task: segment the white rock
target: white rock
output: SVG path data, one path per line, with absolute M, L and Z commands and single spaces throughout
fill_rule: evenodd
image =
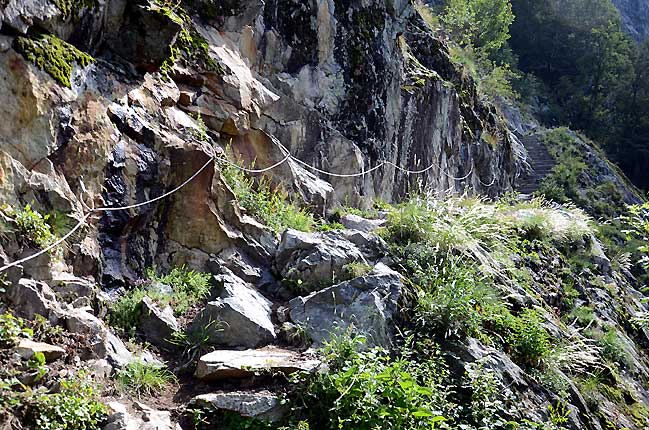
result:
M 320 364 L 319 360 L 293 351 L 270 347 L 262 349 L 238 351 L 232 350 L 221 350 L 212 352 L 200 358 L 194 375 L 199 379 L 212 380 L 249 377 L 257 372 L 280 372 L 288 374 L 298 371 L 314 371 Z

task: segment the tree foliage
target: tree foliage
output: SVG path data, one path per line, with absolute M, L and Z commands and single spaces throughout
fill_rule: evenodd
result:
M 568 125 L 583 132 L 603 145 L 612 159 L 617 162 L 636 184 L 647 187 L 649 180 L 644 173 L 649 166 L 649 135 L 647 101 L 649 86 L 646 74 L 649 58 L 649 47 L 636 45 L 624 31 L 619 13 L 610 0 L 513 0 L 513 9 L 516 19 L 511 27 L 512 36 L 509 43 L 519 60 L 518 65 L 523 72 L 533 75 L 541 81 L 543 89 L 534 95 L 545 106 L 542 119 L 552 125 Z
M 462 46 L 470 46 L 488 55 L 502 48 L 510 37 L 509 28 L 514 18 L 509 0 L 449 0 L 442 18 L 445 27 Z

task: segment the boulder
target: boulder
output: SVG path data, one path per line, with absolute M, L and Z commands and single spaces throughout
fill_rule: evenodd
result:
M 347 214 L 342 217 L 341 222 L 347 229 L 360 231 L 366 233 L 370 233 L 385 225 L 387 222 L 387 220 L 381 219 L 367 219 L 357 215 L 351 214 Z
M 111 330 L 106 327 L 102 321 L 85 310 L 73 308 L 65 313 L 65 323 L 68 330 L 73 333 L 79 333 L 88 335 L 92 353 L 99 359 L 106 359 L 112 365 L 118 367 L 122 367 L 134 360 L 135 358 L 125 345 Z
M 216 380 L 234 378 L 243 378 L 252 376 L 260 372 L 278 372 L 289 374 L 299 371 L 313 372 L 319 367 L 320 361 L 312 357 L 293 351 L 270 347 L 261 349 L 237 351 L 238 350 L 218 350 L 203 356 L 199 359 L 195 373 L 196 378 L 204 380 Z
M 403 287 L 401 275 L 379 262 L 369 274 L 333 286 L 311 294 L 305 297 L 297 297 L 289 302 L 290 316 L 293 322 L 305 328 L 307 334 L 317 345 L 328 339 L 333 330 L 344 330 L 353 325 L 354 329 L 368 337 L 368 344 L 387 346 L 391 345 L 391 333 L 393 325 L 393 319 L 397 311 L 397 304 Z
M 225 273 L 214 278 L 223 285 L 220 297 L 213 301 L 208 302 L 204 309 L 196 318 L 193 324 L 195 328 L 206 327 L 212 322 L 216 322 L 209 331 L 210 342 L 227 346 L 252 348 L 266 345 L 273 341 L 276 336 L 274 327 L 271 319 L 272 313 L 272 303 L 263 296 L 252 287 L 226 269 Z
M 30 359 L 35 353 L 39 352 L 43 354 L 47 362 L 54 361 L 62 357 L 67 352 L 63 348 L 45 343 L 33 341 L 28 339 L 20 339 L 19 344 L 15 347 L 15 351 L 24 359 Z
M 4 24 L 21 33 L 26 33 L 35 20 L 40 21 L 51 19 L 61 14 L 60 10 L 55 6 L 53 2 L 49 2 L 38 0 L 10 0 L 3 3 L 3 7 L 0 11 L 0 27 Z
M 227 411 L 234 412 L 244 417 L 266 420 L 273 422 L 279 420 L 283 415 L 286 409 L 281 402 L 281 397 L 266 390 L 260 391 L 249 391 L 219 392 L 200 395 L 193 398 L 190 403 L 190 406 L 205 407 L 219 411 Z
M 181 329 L 176 319 L 170 306 L 161 309 L 156 303 L 147 296 L 142 299 L 140 318 L 140 329 L 144 334 L 148 342 L 159 347 L 168 347 L 170 344 L 169 340 L 172 338 L 173 333 Z
M 131 413 L 125 404 L 114 401 L 108 403 L 110 414 L 101 430 L 179 430 L 180 428 L 177 424 L 173 423 L 170 412 L 157 410 L 139 402 L 135 402 L 134 409 Z
M 51 323 L 56 323 L 63 311 L 57 301 L 54 293 L 46 283 L 24 278 L 13 284 L 7 290 L 7 300 L 15 312 L 20 316 L 27 319 L 34 319 L 35 315 L 41 315 L 48 319 Z
M 54 278 L 50 284 L 57 295 L 60 299 L 69 302 L 73 301 L 80 298 L 88 298 L 93 299 L 96 295 L 98 288 L 96 282 L 91 278 L 82 278 L 66 273 L 58 273 Z
M 296 282 L 300 281 L 307 290 L 312 291 L 320 287 L 331 285 L 336 277 L 343 273 L 344 266 L 353 262 L 367 262 L 357 246 L 344 238 L 341 233 L 333 231 L 324 233 L 305 233 L 290 229 L 284 232 L 276 253 L 275 268 L 279 275 L 286 280 Z

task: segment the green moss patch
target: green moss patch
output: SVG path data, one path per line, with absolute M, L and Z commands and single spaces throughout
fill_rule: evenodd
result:
M 46 72 L 62 85 L 66 87 L 71 87 L 71 74 L 75 63 L 85 68 L 95 60 L 91 56 L 79 50 L 72 45 L 52 35 L 46 34 L 41 34 L 33 37 L 18 37 L 16 41 L 16 49 L 28 60 L 33 63 L 40 69 Z
M 62 13 L 63 18 L 66 19 L 71 16 L 77 19 L 81 10 L 85 8 L 92 8 L 97 7 L 99 1 L 95 0 L 52 0 L 52 2 Z
M 169 73 L 173 67 L 174 63 L 180 59 L 187 65 L 192 65 L 201 67 L 206 70 L 215 72 L 222 74 L 224 69 L 210 56 L 208 43 L 198 32 L 193 25 L 191 19 L 186 10 L 179 6 L 171 3 L 167 0 L 156 0 L 151 10 L 155 11 L 179 24 L 182 28 L 174 44 L 170 46 L 171 55 L 165 60 L 161 67 L 162 73 Z

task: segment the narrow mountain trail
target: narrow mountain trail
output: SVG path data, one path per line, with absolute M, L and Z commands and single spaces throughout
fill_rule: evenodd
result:
M 521 137 L 521 141 L 526 149 L 528 154 L 528 161 L 531 168 L 530 172 L 521 176 L 517 181 L 516 188 L 521 194 L 531 194 L 538 190 L 542 181 L 552 170 L 557 163 L 556 161 L 548 151 L 545 145 L 539 135 L 531 134 L 533 135 L 526 135 Z

